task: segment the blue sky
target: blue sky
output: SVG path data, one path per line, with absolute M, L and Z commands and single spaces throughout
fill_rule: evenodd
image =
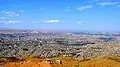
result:
M 51 30 L 62 30 L 79 31 L 83 30 L 92 31 L 120 31 L 120 0 L 0 0 L 0 28 L 4 29 L 34 29 Z

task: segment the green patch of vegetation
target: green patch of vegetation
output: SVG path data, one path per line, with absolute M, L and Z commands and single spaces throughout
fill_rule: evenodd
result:
M 13 62 L 20 61 L 18 58 L 14 57 L 0 57 L 0 62 Z
M 115 62 L 120 62 L 120 57 L 116 56 L 118 57 L 107 57 L 107 59 L 117 61 Z

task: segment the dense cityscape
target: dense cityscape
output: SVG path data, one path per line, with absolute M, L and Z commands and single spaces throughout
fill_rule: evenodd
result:
M 49 31 L 31 30 L 1 30 L 0 33 L 0 56 L 3 57 L 14 57 L 21 58 L 27 56 L 39 56 L 45 58 L 46 60 L 50 60 L 51 58 L 63 56 L 66 57 L 71 57 L 78 60 L 93 59 L 98 57 L 111 56 L 120 56 L 120 33 L 111 33 L 93 32 L 63 32 Z
M 120 0 L 0 0 L 0 67 L 120 67 Z

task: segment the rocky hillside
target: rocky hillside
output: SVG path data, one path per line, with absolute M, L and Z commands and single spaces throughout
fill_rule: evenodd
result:
M 102 67 L 120 67 L 120 57 L 118 56 L 107 56 L 91 59 L 77 59 L 69 57 L 62 57 L 62 56 L 60 57 L 52 58 L 48 60 L 40 57 L 33 57 L 29 56 L 29 57 L 18 58 L 12 57 L 4 57 L 0 58 L 0 67 L 99 67 L 97 66 Z

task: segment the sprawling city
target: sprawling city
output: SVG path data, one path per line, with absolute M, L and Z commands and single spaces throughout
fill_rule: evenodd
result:
M 120 1 L 116 0 L 18 0 L 1 0 L 0 3 L 0 67 L 120 67 L 120 14 Z

